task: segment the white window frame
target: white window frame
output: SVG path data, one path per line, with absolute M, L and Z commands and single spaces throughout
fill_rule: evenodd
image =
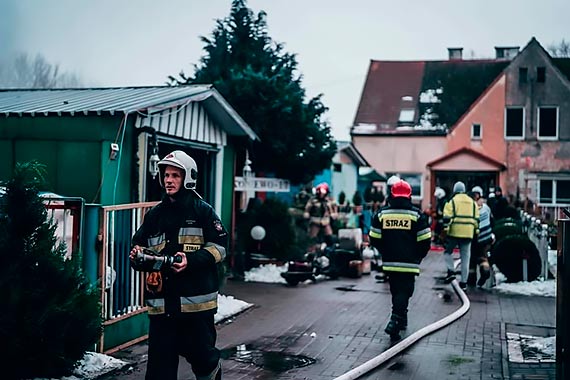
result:
M 526 111 L 525 107 L 521 106 L 507 106 L 506 108 L 505 106 L 504 119 L 504 136 L 505 140 L 524 140 L 525 138 L 526 122 Z M 509 109 L 522 109 L 523 112 L 522 117 L 522 136 L 507 136 L 507 113 Z
M 537 109 L 537 139 L 540 140 L 549 141 L 553 141 L 558 140 L 559 132 L 559 119 L 560 115 L 559 108 L 558 106 L 548 106 L 544 105 L 542 106 L 538 106 Z M 555 136 L 549 136 L 541 137 L 540 134 L 540 113 L 542 108 L 554 108 L 556 111 L 556 132 Z
M 540 206 L 548 206 L 565 207 L 570 206 L 570 203 L 557 203 L 557 181 L 570 181 L 570 178 L 559 178 L 545 177 L 543 178 L 538 178 L 537 183 L 537 204 Z M 541 181 L 548 181 L 552 182 L 552 203 L 542 203 L 541 198 L 540 189 Z
M 474 140 L 482 140 L 483 134 L 483 125 L 480 123 L 472 123 L 471 128 L 471 139 Z M 475 125 L 478 125 L 479 127 L 479 136 L 475 136 L 474 133 Z

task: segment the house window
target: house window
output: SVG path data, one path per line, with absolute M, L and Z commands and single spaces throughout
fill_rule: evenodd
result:
M 519 67 L 519 84 L 522 84 L 527 83 L 528 79 L 528 68 L 526 67 Z
M 558 135 L 558 107 L 538 107 L 538 137 L 546 139 L 556 139 Z
M 399 122 L 404 123 L 412 123 L 414 122 L 415 110 L 413 109 L 401 109 L 399 118 Z
M 515 107 L 511 108 L 507 108 L 505 115 L 505 138 L 524 138 L 524 108 L 520 107 Z
M 544 83 L 546 78 L 545 79 L 546 70 L 545 72 L 545 67 L 537 67 L 537 82 L 542 83 Z
M 471 138 L 474 140 L 480 140 L 482 136 L 482 128 L 481 124 L 478 124 L 474 123 L 473 125 L 472 123 L 471 134 Z
M 338 163 L 334 163 L 333 166 L 333 171 L 336 172 L 342 172 L 342 164 Z
M 539 179 L 539 203 L 543 205 L 570 205 L 570 180 L 552 179 Z
M 570 204 L 570 180 L 559 180 L 557 181 L 556 182 L 556 199 L 557 203 L 562 204 Z
M 552 204 L 553 202 L 553 181 L 551 180 L 540 180 L 539 183 L 539 202 L 542 203 Z

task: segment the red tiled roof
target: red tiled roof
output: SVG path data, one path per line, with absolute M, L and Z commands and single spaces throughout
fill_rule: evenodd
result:
M 458 155 L 462 154 L 466 154 L 471 155 L 489 163 L 494 166 L 502 170 L 506 169 L 505 164 L 490 157 L 480 152 L 468 147 L 461 147 L 438 158 L 426 164 L 427 167 L 431 167 L 440 163 L 448 160 Z
M 373 61 L 370 65 L 367 77 L 353 125 L 352 134 L 391 134 L 422 135 L 445 134 L 469 108 L 472 104 L 497 77 L 510 62 L 506 60 L 460 60 L 438 61 Z M 400 112 L 403 108 L 414 109 L 414 119 L 408 123 L 399 122 Z M 418 128 L 422 116 L 431 116 L 429 120 L 432 126 L 440 128 Z M 421 94 L 432 92 L 436 95 L 437 101 L 433 103 L 429 96 L 420 102 Z M 412 96 L 411 101 L 405 101 L 405 96 Z
M 424 62 L 418 61 L 407 62 L 399 61 L 371 61 L 368 74 L 354 122 L 354 125 L 361 124 L 374 124 L 380 127 L 384 124 L 388 124 L 391 130 L 397 125 L 404 96 L 411 96 L 416 100 L 420 91 L 424 70 Z M 412 106 L 415 108 L 415 101 Z

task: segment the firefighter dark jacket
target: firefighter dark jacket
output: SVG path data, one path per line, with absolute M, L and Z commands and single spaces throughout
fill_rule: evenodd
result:
M 431 232 L 427 217 L 420 209 L 412 205 L 409 199 L 400 197 L 390 199 L 390 205 L 381 208 L 373 218 L 369 234 L 371 244 L 381 252 L 383 263 L 383 270 L 389 272 L 396 272 L 420 274 L 420 261 L 428 254 L 431 243 Z
M 137 245 L 150 248 L 162 255 L 174 255 L 178 252 L 185 252 L 187 260 L 187 268 L 181 272 L 175 273 L 170 266 L 164 265 L 159 269 L 157 264 L 152 262 L 136 263 L 130 262 L 134 269 L 146 272 L 145 302 L 148 308 L 149 315 L 160 314 L 173 314 L 181 312 L 216 312 L 218 291 L 219 287 L 217 265 L 222 262 L 226 254 L 227 241 L 228 235 L 219 218 L 211 206 L 188 191 L 182 190 L 175 202 L 165 196 L 161 202 L 150 210 L 145 216 L 143 223 L 132 239 L 133 246 Z

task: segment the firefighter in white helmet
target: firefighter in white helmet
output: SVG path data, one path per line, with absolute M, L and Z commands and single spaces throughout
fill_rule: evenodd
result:
M 165 192 L 163 200 L 146 214 L 143 223 L 132 239 L 133 248 L 130 254 L 131 266 L 136 270 L 147 272 L 145 292 L 145 301 L 150 319 L 146 379 L 177 380 L 179 355 L 184 357 L 191 365 L 196 379 L 221 380 L 220 351 L 215 347 L 216 335 L 214 320 L 217 304 L 219 282 L 217 266 L 225 259 L 227 243 L 227 232 L 212 207 L 201 198 L 195 190 L 198 174 L 196 162 L 183 151 L 177 150 L 167 155 L 158 163 L 160 172 L 159 181 Z
M 388 178 L 386 185 L 387 185 L 387 190 L 386 188 L 387 193 L 386 200 L 386 204 L 389 204 L 391 197 L 392 199 L 391 189 L 393 185 L 401 180 L 401 178 L 400 177 L 396 175 L 392 175 L 392 176 Z

